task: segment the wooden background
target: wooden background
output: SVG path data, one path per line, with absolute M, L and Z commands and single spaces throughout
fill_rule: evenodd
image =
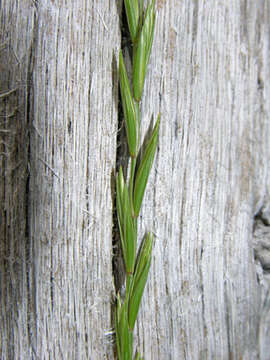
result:
M 153 114 L 161 113 L 161 127 L 158 151 L 143 206 L 140 225 L 140 234 L 152 229 L 155 235 L 155 244 L 150 278 L 145 292 L 136 330 L 136 341 L 147 360 L 270 359 L 270 122 L 270 0 L 237 0 L 157 0 L 157 18 L 154 44 L 144 91 L 142 133 L 146 132 Z M 122 2 L 114 0 L 39 1 L 29 0 L 2 0 L 0 24 L 0 233 L 0 360 L 27 359 L 92 359 L 113 359 L 112 311 L 115 292 L 112 265 L 113 248 L 112 242 L 114 186 L 113 181 L 117 159 L 118 101 L 117 59 L 121 41 Z

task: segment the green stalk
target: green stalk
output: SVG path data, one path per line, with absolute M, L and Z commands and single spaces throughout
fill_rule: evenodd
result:
M 133 205 L 133 191 L 134 181 L 136 165 L 136 157 L 132 157 L 131 160 L 130 176 L 129 183 L 129 191 L 131 204 L 132 210 L 132 214 L 134 214 Z
M 115 316 L 115 328 L 118 360 L 133 360 L 133 355 L 133 332 L 138 313 L 141 300 L 148 276 L 151 262 L 153 238 L 150 233 L 143 239 L 139 250 L 137 250 L 137 221 L 155 154 L 158 140 L 160 117 L 159 115 L 149 141 L 142 156 L 140 162 L 138 158 L 140 139 L 140 102 L 142 97 L 143 87 L 152 46 L 155 21 L 155 0 L 150 0 L 144 14 L 142 0 L 124 0 L 130 33 L 133 44 L 133 54 L 132 89 L 129 81 L 122 53 L 119 54 L 120 89 L 124 116 L 126 133 L 130 157 L 130 169 L 128 185 L 124 178 L 122 169 L 120 168 L 116 180 L 117 195 L 116 196 L 118 221 L 126 275 L 126 282 L 125 295 L 123 299 L 117 296 L 117 306 Z M 141 356 L 137 350 L 134 360 L 143 360 Z

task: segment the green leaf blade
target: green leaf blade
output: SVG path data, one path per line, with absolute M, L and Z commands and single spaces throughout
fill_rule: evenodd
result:
M 146 11 L 145 21 L 144 25 L 143 30 L 147 35 L 148 41 L 147 40 L 146 57 L 146 64 L 148 65 L 149 60 L 152 48 L 154 34 L 155 22 L 156 15 L 155 12 L 155 1 L 153 0 L 151 4 L 149 6 Z
M 119 59 L 120 86 L 122 102 L 123 109 L 125 121 L 125 125 L 130 154 L 133 158 L 137 155 L 138 141 L 138 118 L 137 120 L 138 112 L 134 103 L 130 87 L 126 69 L 124 62 L 123 56 L 120 50 Z
M 139 0 L 124 0 L 129 29 L 132 42 L 134 43 L 136 38 L 138 29 L 139 21 Z
M 129 326 L 132 331 L 135 325 L 143 293 L 147 280 L 151 263 L 152 251 L 153 236 L 149 233 L 148 236 L 144 239 L 137 259 L 136 264 L 133 282 L 130 296 L 129 301 L 128 316 Z
M 143 198 L 149 175 L 151 170 L 157 145 L 159 131 L 160 115 L 159 115 L 152 133 L 149 143 L 148 143 L 142 160 L 140 164 L 136 175 L 135 182 L 133 198 L 133 202 L 134 212 L 137 217 L 139 214 Z
M 135 99 L 138 103 L 141 99 L 144 83 L 146 71 L 149 61 L 153 40 L 155 20 L 154 0 L 148 6 L 145 13 L 144 23 L 138 38 L 138 41 L 134 49 L 133 66 L 133 93 Z
M 124 180 L 122 169 L 121 167 L 116 180 L 117 200 L 117 209 L 122 249 L 126 270 L 128 274 L 132 274 L 134 270 L 136 255 L 137 238 L 136 229 L 134 225 L 134 221 L 132 216 L 132 212 L 128 190 L 127 186 Z
M 119 356 L 119 360 L 132 360 L 133 344 L 133 333 L 130 331 L 128 323 L 127 310 L 127 302 L 122 303 L 121 305 L 121 300 L 119 295 L 118 294 L 117 301 L 116 324 L 116 339 L 118 355 L 121 355 Z

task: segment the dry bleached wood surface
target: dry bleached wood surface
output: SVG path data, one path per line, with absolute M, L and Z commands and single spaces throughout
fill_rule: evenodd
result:
M 270 302 L 269 288 L 270 248 L 270 201 L 269 184 L 270 144 L 269 31 L 270 1 L 223 1 L 157 0 L 158 13 L 155 37 L 145 88 L 142 129 L 145 133 L 153 113 L 161 112 L 162 118 L 159 148 L 142 210 L 141 234 L 152 229 L 156 236 L 151 276 L 144 296 L 137 329 L 140 347 L 147 360 L 210 359 L 256 359 L 269 360 Z M 111 328 L 111 303 L 114 290 L 111 261 L 112 253 L 112 175 L 115 167 L 117 126 L 117 85 L 115 60 L 120 44 L 120 3 L 113 0 L 64 2 L 59 0 L 40 2 L 3 0 L 1 4 L 0 43 L 1 92 L 17 88 L 10 96 L 0 98 L 1 210 L 0 233 L 1 359 L 113 359 L 113 353 L 110 337 L 105 335 Z
M 2 123 L 6 130 L 17 124 L 17 141 L 20 145 L 19 161 L 13 153 L 1 159 L 6 185 L 1 177 L 1 190 L 4 203 L 1 210 L 8 217 L 2 221 L 5 236 L 1 241 L 1 359 L 95 359 L 112 358 L 110 339 L 104 335 L 111 329 L 111 307 L 113 284 L 111 267 L 112 245 L 111 235 L 112 221 L 111 178 L 115 163 L 117 119 L 117 79 L 115 75 L 113 52 L 118 50 L 120 40 L 119 15 L 115 1 L 104 2 L 96 1 L 7 1 L 1 3 L 1 42 L 9 44 L 10 50 L 4 66 L 16 56 L 19 63 L 5 70 L 4 74 L 9 80 L 1 90 L 18 86 L 25 107 L 19 107 L 17 116 Z M 22 182 L 20 173 L 22 168 L 29 176 L 15 194 L 10 175 Z M 12 78 L 16 66 L 18 73 L 24 79 Z M 17 166 L 21 157 L 25 161 L 11 174 L 13 167 Z M 15 231 L 14 226 L 23 228 L 21 232 Z M 5 141 L 13 141 L 6 134 Z M 14 233 L 8 234 L 10 227 Z

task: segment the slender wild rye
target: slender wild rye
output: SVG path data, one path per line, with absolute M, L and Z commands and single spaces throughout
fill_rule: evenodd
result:
M 128 182 L 124 178 L 122 168 L 118 172 L 116 180 L 116 197 L 118 221 L 126 275 L 125 294 L 123 300 L 118 293 L 115 320 L 116 339 L 118 360 L 132 360 L 133 354 L 133 332 L 142 296 L 148 276 L 151 261 L 153 237 L 150 232 L 143 240 L 139 250 L 137 250 L 137 221 L 149 175 L 154 159 L 158 140 L 160 116 L 159 115 L 147 145 L 140 160 L 138 156 L 140 141 L 140 105 L 146 72 L 152 46 L 155 22 L 155 0 L 151 0 L 144 12 L 142 0 L 124 0 L 128 24 L 133 51 L 132 58 L 132 87 L 129 82 L 122 54 L 120 51 L 119 60 L 120 88 L 127 140 L 130 157 L 130 170 Z M 138 351 L 134 360 L 142 359 Z

